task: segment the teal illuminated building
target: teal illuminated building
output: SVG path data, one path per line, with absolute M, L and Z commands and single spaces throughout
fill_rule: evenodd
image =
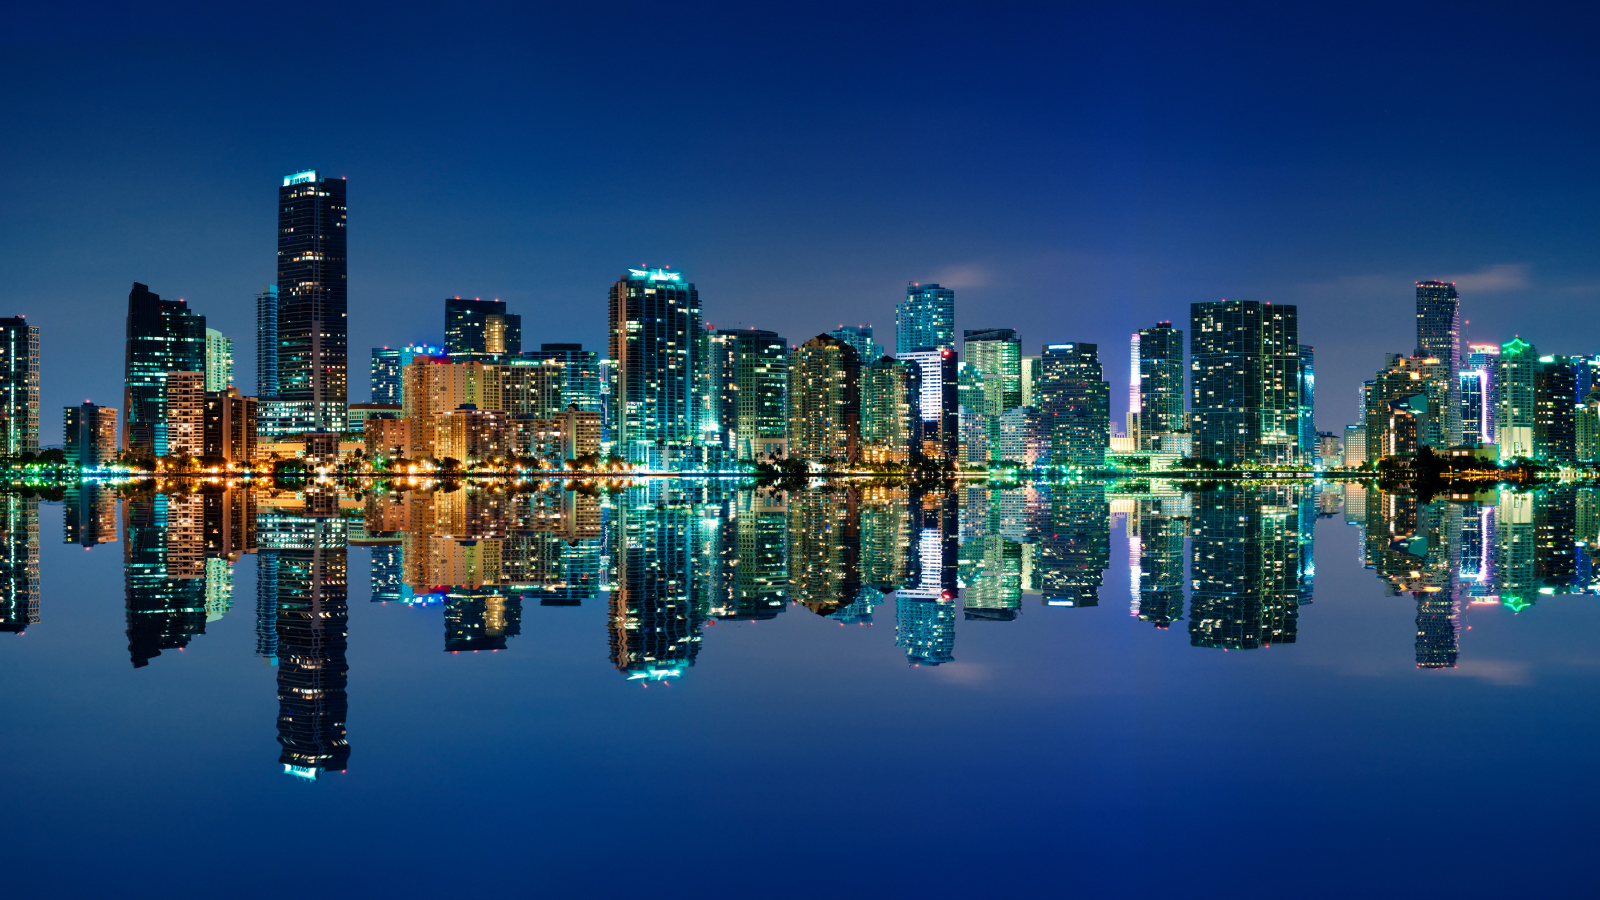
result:
M 1299 367 L 1297 373 L 1297 385 L 1299 398 L 1298 419 L 1298 453 L 1303 465 L 1312 465 L 1317 455 L 1317 438 L 1314 393 L 1315 387 L 1314 350 L 1309 345 L 1299 345 Z
M 896 306 L 896 355 L 902 355 L 910 351 L 930 349 L 953 349 L 955 336 L 954 291 L 935 284 L 914 284 L 908 285 L 906 299 Z
M 921 439 L 922 423 L 920 404 L 922 391 L 920 366 L 913 362 L 885 356 L 867 363 L 862 372 L 861 391 L 861 437 L 863 458 L 872 463 L 904 463 L 922 455 Z
M 1439 427 L 1446 445 L 1455 446 L 1462 442 L 1462 426 L 1457 402 L 1457 374 L 1461 367 L 1462 355 L 1459 298 L 1454 284 L 1433 280 L 1416 283 L 1417 357 L 1437 359 L 1444 368 L 1451 393 L 1451 402 L 1446 409 Z
M 584 349 L 582 343 L 542 343 L 538 350 L 523 350 L 517 357 L 504 360 L 509 365 L 515 366 L 530 362 L 557 366 L 561 372 L 559 409 L 575 406 L 583 412 L 603 412 L 603 399 L 601 365 L 598 352 Z
M 865 365 L 883 356 L 883 348 L 874 341 L 874 332 L 871 325 L 862 326 L 843 326 L 826 334 L 848 344 L 854 348 Z
M 206 363 L 206 318 L 192 312 L 184 300 L 163 300 L 144 285 L 136 282 L 129 294 L 126 337 L 123 445 L 127 448 L 144 450 L 159 455 L 167 454 L 167 373 L 172 372 L 204 372 Z
M 1518 337 L 1502 346 L 1495 367 L 1495 432 L 1500 460 L 1505 461 L 1521 458 L 1538 459 L 1542 449 L 1536 444 L 1538 389 L 1543 367 L 1535 347 Z
M 657 470 L 678 470 L 696 463 L 700 429 L 699 373 L 704 365 L 700 300 L 696 288 L 678 273 L 658 268 L 628 270 L 609 290 L 610 356 L 614 366 L 613 421 L 615 452 L 633 464 Z
M 1232 463 L 1292 464 L 1299 461 L 1302 430 L 1300 369 L 1301 363 L 1297 308 L 1291 305 L 1226 300 L 1191 304 L 1190 338 L 1192 456 Z
M 0 633 L 22 634 L 27 627 L 40 621 L 39 594 L 40 588 L 38 499 L 13 493 L 0 494 Z
M 425 345 L 410 345 L 397 348 L 372 348 L 371 355 L 370 384 L 371 404 L 403 405 L 403 373 L 417 356 L 440 358 L 445 356 L 445 348 Z
M 1160 435 L 1185 430 L 1184 363 L 1183 331 L 1173 328 L 1170 322 L 1163 321 L 1150 328 L 1140 329 L 1135 335 L 1137 368 L 1135 382 L 1138 446 L 1141 450 L 1158 450 Z
M 285 176 L 279 189 L 277 262 L 276 345 L 277 390 L 267 414 L 262 415 L 270 434 L 295 434 L 307 431 L 344 432 L 348 399 L 347 207 L 345 179 L 324 177 L 309 169 Z
M 1110 439 L 1110 386 L 1104 379 L 1096 345 L 1090 343 L 1048 344 L 1041 350 L 1038 379 L 1034 391 L 1038 407 L 1048 421 L 1052 439 L 1051 461 L 1055 464 L 1093 469 L 1103 466 Z
M 727 458 L 746 461 L 785 455 L 789 428 L 786 413 L 790 353 L 787 340 L 773 332 L 753 329 L 722 329 L 707 336 L 709 384 L 704 394 L 708 407 L 702 429 L 706 444 L 717 447 Z
M 966 369 L 977 392 L 972 409 L 974 413 L 988 417 L 995 417 L 1022 404 L 1021 346 L 1014 329 L 964 330 L 963 339 Z

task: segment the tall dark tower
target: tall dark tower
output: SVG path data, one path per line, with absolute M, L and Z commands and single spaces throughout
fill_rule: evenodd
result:
M 346 180 L 320 177 L 316 171 L 304 170 L 285 177 L 280 188 L 277 257 L 278 399 L 286 404 L 281 413 L 290 424 L 284 431 L 344 431 L 347 412 L 347 317 Z
M 1446 367 L 1453 402 L 1449 403 L 1445 422 L 1441 426 L 1447 445 L 1460 444 L 1459 408 L 1457 375 L 1461 360 L 1461 346 L 1459 301 L 1455 284 L 1438 281 L 1416 282 L 1417 356 L 1436 358 Z
M 445 347 L 452 361 L 468 361 L 521 353 L 520 315 L 507 314 L 505 301 L 496 300 L 486 301 L 456 297 L 445 299 Z
M 659 268 L 630 269 L 612 285 L 609 294 L 610 354 L 615 366 L 614 433 L 616 452 L 631 462 L 653 467 L 680 468 L 691 456 L 700 425 L 697 383 L 704 364 L 700 301 L 694 284 L 683 281 L 681 273 Z
M 203 372 L 205 367 L 206 319 L 189 310 L 184 300 L 163 300 L 144 284 L 134 283 L 129 296 L 126 324 L 124 417 L 123 447 L 146 450 L 161 456 L 166 453 L 166 379 L 169 372 Z
M 1136 335 L 1138 370 L 1134 375 L 1137 383 L 1139 424 L 1140 449 L 1159 450 L 1159 435 L 1180 431 L 1184 429 L 1184 359 L 1183 332 L 1172 327 L 1171 323 L 1163 321 L 1153 327 L 1139 330 Z

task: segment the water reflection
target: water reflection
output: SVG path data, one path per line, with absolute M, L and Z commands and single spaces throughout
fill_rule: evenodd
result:
M 440 609 L 443 651 L 455 654 L 511 650 L 525 627 L 536 627 L 538 608 L 605 604 L 609 662 L 627 680 L 647 683 L 684 677 L 699 660 L 709 623 L 821 617 L 841 625 L 874 625 L 880 606 L 894 598 L 894 646 L 912 666 L 937 666 L 957 660 L 957 621 L 982 629 L 1018 621 L 1033 608 L 1090 609 L 1121 594 L 1104 586 L 1115 530 L 1127 538 L 1129 612 L 1134 621 L 1162 629 L 1184 628 L 1194 648 L 1247 651 L 1302 641 L 1302 617 L 1314 600 L 1316 521 L 1340 515 L 1360 532 L 1361 565 L 1373 571 L 1385 594 L 1415 602 L 1415 665 L 1426 670 L 1458 665 L 1465 617 L 1472 606 L 1499 603 L 1518 613 L 1554 596 L 1600 592 L 1592 563 L 1600 548 L 1600 489 L 1573 486 L 1424 498 L 1350 484 L 1185 491 L 1166 483 L 1054 483 L 1001 488 L 967 484 L 928 491 L 873 483 L 831 482 L 800 490 L 742 487 L 719 480 L 656 480 L 611 493 L 547 486 L 519 493 L 491 485 L 396 491 L 258 491 L 214 485 L 172 492 L 89 483 L 62 492 L 64 541 L 88 548 L 122 541 L 128 652 L 134 669 L 188 646 L 234 606 L 236 562 L 255 555 L 255 654 L 277 670 L 279 764 L 308 780 L 347 766 L 348 548 L 366 548 L 372 601 Z M 0 494 L 0 631 L 20 632 L 41 622 L 38 497 Z

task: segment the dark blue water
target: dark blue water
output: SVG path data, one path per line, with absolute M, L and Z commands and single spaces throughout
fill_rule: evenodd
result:
M 6 498 L 9 620 L 24 634 L 0 634 L 8 896 L 209 897 L 507 895 L 630 897 L 1318 896 L 1581 896 L 1591 892 L 1600 668 L 1589 555 L 1596 545 L 1595 496 L 1578 490 L 1428 503 L 1369 490 L 1342 508 L 1340 487 L 1198 494 L 963 489 L 935 499 L 856 490 L 769 496 L 658 486 L 592 501 L 550 491 L 537 529 L 530 504 L 474 492 L 406 498 L 411 519 L 384 518 L 383 502 L 264 497 L 232 538 L 188 500 L 144 496 L 113 507 L 115 542 L 65 543 L 64 511 L 83 519 L 86 506 Z M 38 534 L 37 622 L 29 623 L 26 551 Z M 211 542 L 212 620 L 193 574 Z M 454 572 L 465 584 L 404 583 Z M 270 567 L 279 587 L 262 595 L 257 576 Z M 899 577 L 902 597 L 874 588 Z M 216 594 L 231 575 L 231 610 Z M 1146 573 L 1136 592 L 1130 558 Z

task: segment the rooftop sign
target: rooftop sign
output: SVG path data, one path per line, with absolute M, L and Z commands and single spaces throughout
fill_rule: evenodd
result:
M 635 280 L 664 281 L 677 282 L 681 281 L 681 273 L 671 272 L 659 268 L 651 269 L 633 269 L 629 268 L 630 279 Z
M 284 177 L 283 186 L 288 186 L 296 184 L 318 181 L 317 171 L 313 170 L 303 170 Z

